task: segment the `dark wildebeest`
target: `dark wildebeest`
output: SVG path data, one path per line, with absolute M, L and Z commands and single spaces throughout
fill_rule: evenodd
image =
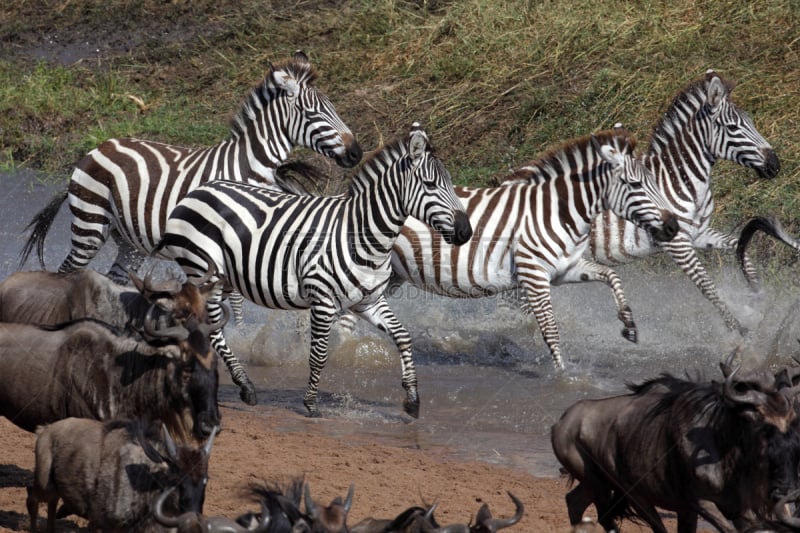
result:
M 770 497 L 771 475 L 766 455 L 767 441 L 773 432 L 786 433 L 796 416 L 787 396 L 775 386 L 774 376 L 762 371 L 739 379 L 722 364 L 725 382 L 694 382 L 667 375 L 632 387 L 630 394 L 595 400 L 582 400 L 568 408 L 552 429 L 552 444 L 555 455 L 578 485 L 566 497 L 570 523 L 579 524 L 585 510 L 592 502 L 597 507 L 599 522 L 608 531 L 618 529 L 617 518 L 636 517 L 646 522 L 655 532 L 667 533 L 655 507 L 677 512 L 679 533 L 695 532 L 699 515 L 721 532 L 732 533 L 767 517 L 775 506 Z
M 135 288 L 121 286 L 91 268 L 67 273 L 56 273 L 44 271 L 15 272 L 0 283 L 0 322 L 8 322 L 44 325 L 55 325 L 82 318 L 93 318 L 102 320 L 133 335 L 141 335 L 148 311 L 156 318 L 167 313 L 174 320 L 179 321 L 193 315 L 202 321 L 206 314 L 206 296 L 216 287 L 205 283 L 207 276 L 194 284 L 173 279 L 156 283 L 149 274 L 143 281 L 133 273 L 129 274 Z
M 446 526 L 439 526 L 433 516 L 436 504 L 426 509 L 421 507 L 411 507 L 393 519 L 382 519 L 366 518 L 351 528 L 349 533 L 495 533 L 500 529 L 512 526 L 520 521 L 524 512 L 524 507 L 521 501 L 510 492 L 507 493 L 515 504 L 516 510 L 515 515 L 507 519 L 494 518 L 486 503 L 481 506 L 475 518 L 475 523 L 470 525 L 458 524 Z
M 36 460 L 33 485 L 28 488 L 27 507 L 33 532 L 37 528 L 39 502 L 47 502 L 47 532 L 54 532 L 57 504 L 60 498 L 64 504 L 58 515 L 75 514 L 89 520 L 89 526 L 105 531 L 162 530 L 152 518 L 152 510 L 164 487 L 177 487 L 178 496 L 170 503 L 176 512 L 203 512 L 209 454 L 217 429 L 213 429 L 204 447 L 177 446 L 163 425 L 163 442 L 158 443 L 157 432 L 148 431 L 140 421 L 113 420 L 105 422 L 81 418 L 68 418 L 39 429 L 35 448 Z M 157 450 L 156 446 L 163 449 L 164 453 Z
M 92 319 L 85 319 L 46 329 L 27 324 L 0 324 L 0 414 L 22 429 L 33 431 L 39 426 L 72 416 L 102 420 L 117 418 L 135 418 L 164 421 L 171 433 L 185 442 L 192 435 L 202 439 L 220 422 L 217 401 L 218 378 L 217 358 L 209 342 L 209 332 L 219 324 L 200 323 L 191 315 L 180 325 L 157 327 L 145 323 L 145 335 L 154 339 L 150 342 L 122 335 L 109 325 Z
M 350 531 L 346 524 L 347 515 L 352 504 L 354 488 L 352 484 L 344 501 L 338 496 L 327 506 L 321 506 L 312 500 L 309 486 L 301 479 L 294 479 L 284 487 L 272 484 L 252 485 L 247 489 L 252 498 L 260 503 L 262 507 L 269 515 L 268 533 L 346 533 Z M 235 521 L 247 529 L 251 529 L 264 518 L 253 513 L 249 513 L 240 517 Z M 305 497 L 306 511 L 302 513 L 301 502 Z
M 213 516 L 208 518 L 198 512 L 187 512 L 174 516 L 168 516 L 164 510 L 164 504 L 176 487 L 171 487 L 162 493 L 155 504 L 154 517 L 157 523 L 166 528 L 174 529 L 179 533 L 274 533 L 270 527 L 270 515 L 264 504 L 262 506 L 261 516 L 257 523 L 251 528 L 240 525 L 237 521 L 224 517 Z M 251 515 L 242 515 L 247 516 L 246 521 Z

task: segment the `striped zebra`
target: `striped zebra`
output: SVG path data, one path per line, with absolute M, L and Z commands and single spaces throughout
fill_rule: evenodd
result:
M 655 242 L 643 230 L 611 211 L 606 211 L 592 223 L 589 251 L 592 259 L 606 265 L 614 265 L 665 251 L 716 308 L 729 328 L 744 333 L 744 329 L 719 296 L 712 280 L 694 249 L 717 249 L 733 253 L 737 246 L 737 236 L 721 234 L 710 227 L 714 206 L 711 188 L 711 172 L 716 160 L 725 159 L 755 170 L 760 178 L 774 178 L 780 169 L 778 157 L 770 145 L 756 129 L 750 117 L 729 99 L 734 85 L 709 69 L 703 78 L 693 82 L 676 96 L 663 117 L 654 127 L 648 151 L 638 157 L 652 172 L 664 198 L 669 202 L 668 207 L 678 218 L 680 230 L 675 238 L 667 242 Z M 755 270 L 748 257 L 744 254 L 742 268 L 750 286 L 757 286 Z
M 472 233 L 469 221 L 453 190 L 450 174 L 432 151 L 426 134 L 416 122 L 406 138 L 387 144 L 364 163 L 354 177 L 346 195 L 334 197 L 304 196 L 275 192 L 241 183 L 218 181 L 196 188 L 182 199 L 170 215 L 155 255 L 176 260 L 190 278 L 202 275 L 211 262 L 243 296 L 256 303 L 274 309 L 310 309 L 311 335 L 310 376 L 303 402 L 312 417 L 318 414 L 316 402 L 320 373 L 327 360 L 330 330 L 340 311 L 348 309 L 390 335 L 400 350 L 406 413 L 418 417 L 419 401 L 410 337 L 388 305 L 382 293 L 391 274 L 389 255 L 406 218 L 415 216 L 436 228 L 447 242 L 457 246 L 467 241 Z M 246 373 L 228 347 L 221 330 L 212 335 L 212 343 L 234 377 Z M 219 317 L 222 294 L 220 290 L 209 298 L 209 316 Z
M 456 187 L 455 191 L 469 215 L 475 233 L 468 243 L 458 248 L 451 246 L 433 229 L 416 220 L 408 220 L 394 246 L 391 261 L 395 278 L 436 294 L 464 298 L 481 297 L 521 288 L 525 311 L 534 315 L 557 368 L 564 368 L 557 327 L 550 297 L 551 285 L 601 280 L 611 288 L 616 304 L 618 318 L 624 325 L 622 336 L 633 343 L 637 340 L 636 327 L 618 275 L 613 270 L 581 257 L 587 248 L 592 221 L 607 208 L 641 227 L 657 241 L 667 241 L 675 235 L 677 223 L 671 213 L 658 207 L 662 200 L 659 191 L 648 186 L 653 181 L 648 170 L 632 156 L 636 141 L 620 128 L 571 141 L 513 172 L 511 177 L 518 184 L 491 188 Z M 345 315 L 341 326 L 351 329 L 351 317 Z
M 233 119 L 229 138 L 212 147 L 195 149 L 136 139 L 113 139 L 106 141 L 86 156 L 77 164 L 66 191 L 58 195 L 31 221 L 32 233 L 21 254 L 21 266 L 35 246 L 44 269 L 43 250 L 45 237 L 55 216 L 67 197 L 72 215 L 70 252 L 59 268 L 59 273 L 87 267 L 111 234 L 120 248 L 108 276 L 123 284 L 128 280 L 126 267 L 136 270 L 160 239 L 169 212 L 187 192 L 205 182 L 220 179 L 244 182 L 265 187 L 275 187 L 274 172 L 295 146 L 302 146 L 334 159 L 342 167 L 354 167 L 361 159 L 362 151 L 350 130 L 337 114 L 330 100 L 314 86 L 316 74 L 305 53 L 297 51 L 292 59 L 271 67 L 263 82 L 252 90 Z

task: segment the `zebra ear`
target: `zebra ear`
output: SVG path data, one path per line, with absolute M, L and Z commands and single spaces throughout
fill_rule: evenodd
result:
M 409 145 L 409 151 L 411 159 L 415 161 L 423 156 L 427 147 L 427 136 L 424 131 L 420 128 L 419 124 L 415 122 L 412 126 L 412 130 L 410 134 Z
M 599 150 L 600 155 L 604 161 L 611 165 L 614 169 L 619 168 L 624 165 L 624 155 L 612 146 L 606 144 L 601 146 Z
M 293 75 L 284 70 L 275 70 L 271 65 L 271 73 L 273 81 L 277 87 L 287 92 L 288 96 L 292 97 L 298 94 L 300 90 L 299 84 Z
M 707 102 L 714 111 L 726 97 L 728 92 L 719 76 L 713 74 L 708 78 L 707 91 Z

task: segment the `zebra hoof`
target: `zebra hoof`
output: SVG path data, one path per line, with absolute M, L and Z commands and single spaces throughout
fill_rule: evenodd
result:
M 621 332 L 622 336 L 627 340 L 633 343 L 638 343 L 638 336 L 636 328 L 623 328 Z
M 403 404 L 404 411 L 410 416 L 418 420 L 419 416 L 420 406 L 418 396 L 414 399 L 406 399 Z
M 318 418 L 321 416 L 315 402 L 304 400 L 304 405 L 308 411 L 307 416 L 310 418 Z
M 240 386 L 240 399 L 245 403 L 252 406 L 257 404 L 257 398 L 255 389 L 252 383 L 247 383 Z

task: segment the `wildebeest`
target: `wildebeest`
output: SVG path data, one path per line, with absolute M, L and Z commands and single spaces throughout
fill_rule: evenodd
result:
M 75 514 L 87 519 L 91 527 L 106 531 L 159 530 L 151 515 L 163 487 L 177 487 L 178 497 L 171 502 L 176 512 L 202 512 L 204 500 L 209 456 L 217 428 L 213 429 L 203 447 L 177 446 L 163 425 L 163 442 L 154 445 L 158 438 L 139 421 L 115 420 L 104 422 L 81 418 L 69 418 L 38 429 L 35 449 L 36 459 L 33 484 L 28 488 L 27 507 L 33 532 L 37 527 L 39 502 L 47 502 L 47 531 L 54 532 L 57 504 L 60 498 L 67 514 Z M 165 449 L 162 454 L 155 446 Z
M 347 515 L 352 504 L 354 485 L 350 486 L 348 493 L 344 500 L 337 496 L 328 506 L 321 506 L 313 501 L 308 484 L 301 479 L 294 479 L 284 487 L 268 483 L 251 485 L 248 489 L 250 496 L 261 504 L 263 510 L 261 516 L 251 513 L 237 518 L 237 523 L 250 530 L 263 520 L 263 512 L 269 513 L 269 522 L 268 533 L 346 533 L 351 530 L 346 525 Z M 306 512 L 301 511 L 301 501 L 304 497 L 306 505 Z
M 676 511 L 678 520 L 678 532 L 695 532 L 699 515 L 721 532 L 733 533 L 769 516 L 775 508 L 770 493 L 772 475 L 765 451 L 773 432 L 785 434 L 797 416 L 785 393 L 776 387 L 774 377 L 766 372 L 754 372 L 736 379 L 737 370 L 723 366 L 724 382 L 698 382 L 667 375 L 632 386 L 630 394 L 595 400 L 580 401 L 568 408 L 552 429 L 552 444 L 555 455 L 573 479 L 580 483 L 566 495 L 570 524 L 580 524 L 585 509 L 593 502 L 597 508 L 599 523 L 607 530 L 617 530 L 619 517 L 636 517 L 647 523 L 655 532 L 667 533 L 655 507 Z
M 198 512 L 187 512 L 174 516 L 167 516 L 164 510 L 164 505 L 176 487 L 170 487 L 161 494 L 156 502 L 153 512 L 156 522 L 162 526 L 174 529 L 179 533 L 274 533 L 270 527 L 270 515 L 266 507 L 263 503 L 260 517 L 257 522 L 252 528 L 241 525 L 236 521 L 228 518 L 215 516 L 207 517 Z
M 509 496 L 515 504 L 516 511 L 512 517 L 506 519 L 494 518 L 487 504 L 483 504 L 476 515 L 474 525 L 456 524 L 445 526 L 439 526 L 433 515 L 436 505 L 426 508 L 415 506 L 404 511 L 393 519 L 382 519 L 366 518 L 351 528 L 349 533 L 495 533 L 499 530 L 514 525 L 520 521 L 524 512 L 524 507 L 521 501 L 509 491 Z
M 143 280 L 133 273 L 129 274 L 135 288 L 121 286 L 91 268 L 67 273 L 57 273 L 45 271 L 14 272 L 0 283 L 0 322 L 8 322 L 44 325 L 54 325 L 82 318 L 97 318 L 131 334 L 141 334 L 148 310 L 157 318 L 166 313 L 173 320 L 180 321 L 191 315 L 203 321 L 206 314 L 206 297 L 215 288 L 213 284 L 205 284 L 206 276 L 194 283 L 182 283 L 175 279 L 155 283 L 149 273 Z
M 206 436 L 220 422 L 217 402 L 218 376 L 217 358 L 209 342 L 209 330 L 220 325 L 199 322 L 193 315 L 182 324 L 160 327 L 145 323 L 145 334 L 154 340 L 145 341 L 126 336 L 107 324 L 91 319 L 84 319 L 49 328 L 25 324 L 0 323 L 0 414 L 26 431 L 33 431 L 39 426 L 72 416 L 102 420 L 114 418 L 138 418 L 164 421 L 174 436 L 186 441 L 192 433 L 199 438 Z

